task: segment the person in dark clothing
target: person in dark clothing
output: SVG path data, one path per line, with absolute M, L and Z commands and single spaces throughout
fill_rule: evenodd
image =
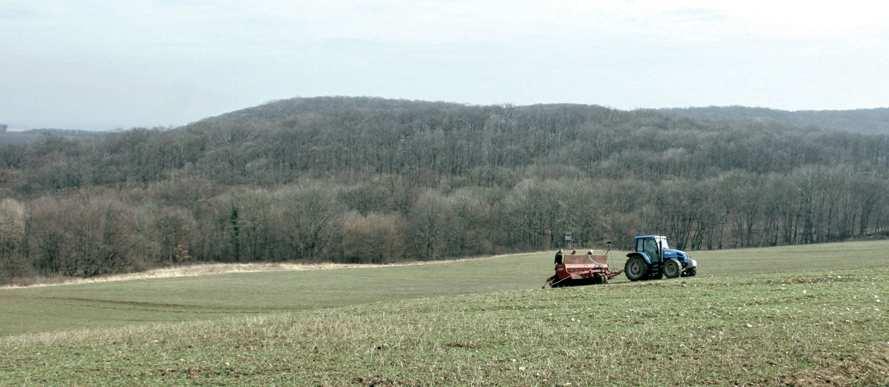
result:
M 556 267 L 556 271 L 558 272 L 559 266 L 563 264 L 563 252 L 561 249 L 556 252 L 554 259 L 554 263 Z M 543 287 L 544 288 L 548 286 L 552 286 L 553 284 L 558 282 L 558 273 L 557 273 L 547 279 Z

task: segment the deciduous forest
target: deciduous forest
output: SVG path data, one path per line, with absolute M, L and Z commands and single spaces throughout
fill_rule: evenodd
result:
M 646 110 L 624 111 L 589 105 L 482 106 L 369 98 L 326 97 L 287 99 L 210 118 L 177 128 L 139 129 L 71 137 L 48 133 L 33 141 L 0 145 L 0 281 L 37 276 L 92 276 L 188 262 L 316 261 L 379 262 L 434 259 L 561 247 L 563 233 L 571 233 L 584 246 L 599 246 L 608 239 L 625 248 L 637 233 L 664 233 L 682 249 L 709 249 L 813 243 L 889 236 L 889 124 L 883 134 L 781 122 L 715 117 L 711 111 L 704 120 L 669 111 Z

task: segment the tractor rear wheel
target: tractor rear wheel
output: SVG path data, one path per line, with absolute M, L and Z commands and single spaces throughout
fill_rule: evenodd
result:
M 639 280 L 644 279 L 647 273 L 648 269 L 647 265 L 645 261 L 642 257 L 638 256 L 633 256 L 627 260 L 624 271 L 627 277 L 631 281 L 635 281 Z
M 663 270 L 664 274 L 667 278 L 677 278 L 681 276 L 682 272 L 682 266 L 680 262 L 674 259 L 668 259 L 664 264 Z

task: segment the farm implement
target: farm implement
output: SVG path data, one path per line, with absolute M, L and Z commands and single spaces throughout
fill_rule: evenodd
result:
M 614 277 L 622 273 L 622 270 L 614 271 L 610 270 L 607 262 L 607 258 L 610 248 L 604 251 L 598 251 L 590 250 L 585 254 L 577 254 L 573 250 L 571 254 L 562 255 L 561 249 L 557 254 L 555 261 L 555 274 L 547 279 L 543 287 L 558 287 L 597 284 L 604 284 Z

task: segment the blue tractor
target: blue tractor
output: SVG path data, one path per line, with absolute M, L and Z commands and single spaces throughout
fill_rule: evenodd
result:
M 645 279 L 676 278 L 682 276 L 696 276 L 698 263 L 685 252 L 670 248 L 666 237 L 655 235 L 641 235 L 634 238 L 634 250 L 627 255 L 628 259 L 625 265 L 624 273 L 630 281 L 645 280 Z

